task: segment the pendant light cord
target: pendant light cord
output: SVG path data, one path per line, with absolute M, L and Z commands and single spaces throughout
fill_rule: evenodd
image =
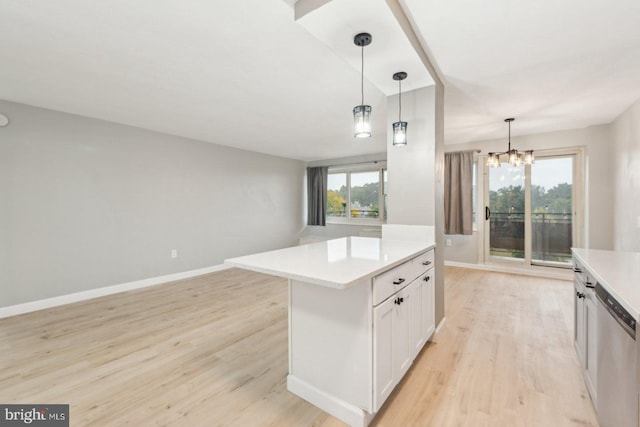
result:
M 510 127 L 511 121 L 509 121 L 508 124 L 508 153 L 512 152 L 511 151 L 510 144 Z
M 361 46 L 361 105 L 364 105 L 364 86 L 363 82 L 364 68 L 364 46 Z
M 401 90 L 401 81 L 403 80 L 398 80 L 399 84 L 399 120 L 397 121 L 401 122 L 401 95 L 402 91 Z

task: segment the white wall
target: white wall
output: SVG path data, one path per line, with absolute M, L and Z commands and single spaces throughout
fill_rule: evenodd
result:
M 531 149 L 538 150 L 584 147 L 585 192 L 584 209 L 585 215 L 584 246 L 596 249 L 613 249 L 613 180 L 611 172 L 613 146 L 608 125 L 603 125 L 579 129 L 516 137 L 512 137 L 512 145 L 521 151 Z M 473 236 L 445 236 L 452 241 L 452 247 L 445 247 L 445 260 L 466 263 L 478 263 L 479 232 L 474 232 Z M 506 139 L 483 141 L 445 146 L 447 152 L 464 150 L 481 149 L 484 156 L 489 152 L 497 152 L 506 150 Z M 478 227 L 482 227 L 483 207 L 476 207 L 480 220 Z M 479 170 L 482 174 L 482 164 Z M 479 203 L 483 200 L 478 197 Z M 481 174 L 479 180 L 483 179 Z
M 442 143 L 442 120 L 444 96 L 443 87 L 439 85 L 402 93 L 402 120 L 407 122 L 407 146 L 401 147 L 392 145 L 392 123 L 398 120 L 397 110 L 390 106 L 398 105 L 398 95 L 388 97 L 387 127 L 388 131 L 387 144 L 388 191 L 388 224 L 419 225 L 435 226 L 436 244 L 435 320 L 438 324 L 445 315 L 444 290 L 444 267 L 442 254 L 443 206 L 443 171 L 444 157 Z
M 614 191 L 615 195 L 614 206 L 615 215 L 614 228 L 614 249 L 624 251 L 640 252 L 640 99 L 611 124 L 611 133 L 615 151 L 612 150 L 614 158 L 612 172 L 614 176 Z
M 220 264 L 225 258 L 292 245 L 303 225 L 301 215 L 304 167 L 302 162 L 258 154 L 116 124 L 9 102 L 0 101 L 0 111 L 10 118 L 10 125 L 0 129 L 0 307 Z M 178 258 L 170 259 L 171 249 L 178 249 Z
M 387 127 L 388 131 L 387 146 L 388 174 L 388 224 L 426 225 L 435 226 L 435 89 L 435 85 L 408 92 L 402 94 L 402 120 L 408 122 L 407 133 L 407 146 L 392 146 L 392 124 L 398 120 L 397 110 L 398 96 L 394 95 L 388 98 Z M 395 104 L 396 109 L 392 108 Z

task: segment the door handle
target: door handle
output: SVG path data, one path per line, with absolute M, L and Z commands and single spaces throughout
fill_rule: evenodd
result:
M 489 220 L 491 212 L 490 213 L 490 208 L 487 206 L 485 206 L 485 220 Z

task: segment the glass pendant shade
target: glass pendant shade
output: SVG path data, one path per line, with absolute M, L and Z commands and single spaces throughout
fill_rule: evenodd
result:
M 487 166 L 495 168 L 500 167 L 500 161 L 499 154 L 495 153 L 489 153 L 487 161 Z
M 508 159 L 509 163 L 515 166 L 517 166 L 519 163 L 519 158 L 517 150 L 513 149 L 508 151 Z
M 407 122 L 400 121 L 393 123 L 393 146 L 405 146 L 407 143 L 407 137 L 406 133 L 407 127 Z
M 523 162 L 528 165 L 530 165 L 534 163 L 535 159 L 534 155 L 533 150 L 529 150 L 524 152 L 524 160 Z
M 359 105 L 353 108 L 354 124 L 354 137 L 359 138 L 364 138 L 371 137 L 371 114 L 372 108 L 368 105 Z

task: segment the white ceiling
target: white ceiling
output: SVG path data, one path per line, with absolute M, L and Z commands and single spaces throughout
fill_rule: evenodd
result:
M 386 94 L 396 93 L 391 74 L 400 70 L 409 72 L 403 91 L 430 84 L 383 0 L 334 0 L 294 22 L 292 6 L 295 0 L 244 0 L 235 2 L 184 0 L 87 2 L 79 0 L 0 0 L 0 99 L 98 118 L 225 145 L 308 161 L 386 151 Z M 446 78 L 445 140 L 447 144 L 505 137 L 504 117 L 517 117 L 511 133 L 519 135 L 608 123 L 640 96 L 640 3 L 636 0 L 564 0 L 555 2 L 399 0 Z M 373 33 L 373 44 L 365 48 L 365 102 L 373 106 L 374 139 L 364 141 L 353 139 L 351 108 L 360 103 L 360 51 L 353 44 L 353 35 L 361 30 Z
M 402 70 L 407 73 L 407 78 L 402 83 L 402 91 L 417 89 L 435 84 L 415 50 L 407 39 L 400 24 L 390 12 L 385 0 L 342 0 L 332 1 L 298 19 L 297 22 L 357 70 L 361 70 L 362 59 L 361 48 L 354 44 L 353 39 L 356 34 L 366 32 L 372 34 L 372 43 L 364 48 L 365 68 L 365 77 L 387 96 L 397 94 L 399 89 L 398 81 L 393 80 L 392 75 Z
M 534 1 L 495 0 L 487 1 L 465 0 L 400 0 L 405 10 L 413 19 L 446 78 L 445 139 L 448 144 L 505 137 L 507 129 L 503 119 L 509 117 L 518 118 L 512 125 L 512 135 L 519 135 L 585 127 L 590 125 L 609 123 L 640 97 L 640 0 L 580 0 Z
M 360 73 L 294 21 L 292 7 L 281 0 L 207 1 L 189 0 L 115 0 L 107 1 L 63 0 L 49 1 L 27 0 L 0 0 L 0 99 L 93 117 L 225 145 L 291 158 L 311 160 L 384 152 L 386 148 L 386 97 L 376 87 L 365 81 L 366 102 L 373 107 L 374 139 L 354 140 L 352 108 L 360 103 Z

